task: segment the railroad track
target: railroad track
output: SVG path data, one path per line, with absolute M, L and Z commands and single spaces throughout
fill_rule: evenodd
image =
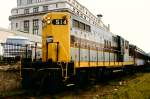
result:
M 129 74 L 122 72 L 114 72 L 113 75 L 108 75 L 106 74 L 102 80 L 98 81 L 95 79 L 90 79 L 90 81 L 84 84 L 79 85 L 81 86 L 76 86 L 76 84 L 70 84 L 66 85 L 63 89 L 59 90 L 57 91 L 59 92 L 50 93 L 52 92 L 46 92 L 38 90 L 19 90 L 21 91 L 16 94 L 16 95 L 4 97 L 7 99 L 13 99 L 11 98 L 18 99 L 22 98 L 25 99 L 50 99 L 56 96 L 65 96 L 69 95 L 66 93 L 73 94 L 82 94 L 82 93 L 92 89 L 96 87 L 94 86 L 101 86 L 99 87 L 101 90 L 101 87 L 105 89 L 104 86 L 109 86 L 109 83 L 113 81 L 114 82 L 120 81 L 125 78 L 132 78 L 132 75 L 134 78 L 134 74 Z M 114 87 L 118 86 L 118 83 L 114 85 L 111 85 L 112 88 L 116 88 Z M 150 70 L 145 70 L 147 71 L 141 71 L 144 72 L 149 72 Z M 109 93 L 104 93 L 107 94 Z

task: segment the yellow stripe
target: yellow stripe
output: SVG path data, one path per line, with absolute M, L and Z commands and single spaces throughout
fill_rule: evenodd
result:
M 123 65 L 133 65 L 135 63 L 132 61 L 128 61 L 130 62 L 124 62 Z
M 104 66 L 104 62 L 98 62 L 98 66 Z
M 74 62 L 75 66 L 75 68 L 86 67 L 103 67 L 101 66 L 110 67 L 121 67 L 125 65 L 133 65 L 134 62 L 130 61 L 126 62 L 97 62 L 99 63 L 95 62 L 79 62 L 81 63 L 77 62 Z
M 123 64 L 123 62 L 119 62 L 119 66 L 122 66 Z

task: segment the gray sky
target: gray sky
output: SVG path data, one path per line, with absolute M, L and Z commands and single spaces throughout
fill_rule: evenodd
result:
M 111 28 L 111 31 L 115 34 L 121 35 L 121 36 L 130 41 L 130 43 L 134 44 L 141 48 L 142 49 L 147 52 L 150 52 L 150 44 L 149 46 L 150 40 L 149 36 L 150 30 L 150 7 L 150 0 L 78 0 L 81 4 L 88 8 L 94 15 L 101 13 L 103 16 L 103 22 L 106 24 L 110 24 Z M 2 0 L 0 6 L 1 17 L 0 20 L 0 27 L 8 28 L 9 24 L 8 17 L 10 14 L 11 8 L 15 7 L 16 5 L 16 1 L 18 0 Z

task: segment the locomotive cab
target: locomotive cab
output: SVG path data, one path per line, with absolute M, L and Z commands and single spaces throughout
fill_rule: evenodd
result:
M 42 61 L 45 62 L 49 60 L 52 60 L 52 62 L 64 62 L 66 63 L 70 61 L 70 56 L 69 58 L 70 52 L 70 17 L 69 13 L 65 12 L 52 12 L 43 17 L 43 24 L 42 43 Z
M 74 69 L 73 65 L 70 61 L 70 20 L 70 16 L 68 12 L 52 12 L 47 14 L 43 17 L 42 24 L 43 22 L 42 32 L 43 30 L 42 37 L 42 62 L 35 62 L 27 63 L 22 64 L 22 76 L 23 80 L 22 81 L 25 86 L 25 87 L 35 85 L 35 87 L 38 87 L 39 85 L 42 87 L 48 87 L 49 85 L 54 85 L 49 88 L 53 89 L 57 89 L 58 85 L 54 86 L 57 82 L 62 83 L 62 81 L 67 81 L 69 77 L 74 75 Z M 30 68 L 29 66 L 30 64 Z

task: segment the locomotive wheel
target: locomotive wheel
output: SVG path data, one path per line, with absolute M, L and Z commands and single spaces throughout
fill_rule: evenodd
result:
M 64 84 L 62 78 L 61 74 L 60 76 L 57 70 L 57 73 L 56 71 L 54 72 L 50 72 L 44 79 L 43 77 L 42 83 L 42 87 L 41 87 L 44 91 L 52 93 L 58 92 L 59 91 L 63 88 Z
M 85 71 L 81 70 L 78 70 L 75 77 L 75 83 L 76 87 L 79 87 L 88 83 L 88 75 L 87 71 L 83 70 Z

